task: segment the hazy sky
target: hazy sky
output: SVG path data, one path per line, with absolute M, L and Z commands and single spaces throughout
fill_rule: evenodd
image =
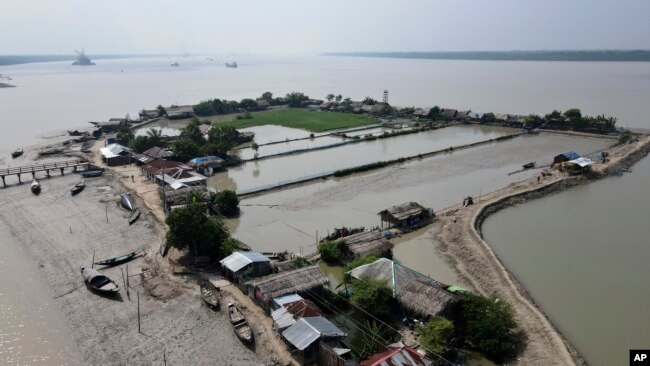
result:
M 84 45 L 88 54 L 125 53 L 212 53 L 235 52 L 264 53 L 313 53 L 329 51 L 413 51 L 571 49 L 650 49 L 650 0 L 473 0 L 334 0 L 324 1 L 294 0 L 106 0 L 0 0 L 0 54 L 68 54 Z

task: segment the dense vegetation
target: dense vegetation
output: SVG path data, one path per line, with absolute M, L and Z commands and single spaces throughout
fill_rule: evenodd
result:
M 618 118 L 612 117 L 607 117 L 604 115 L 599 115 L 595 117 L 589 116 L 583 116 L 580 109 L 567 109 L 563 114 L 561 111 L 555 110 L 544 117 L 545 122 L 543 123 L 540 118 L 529 126 L 536 127 L 540 124 L 545 125 L 545 127 L 556 129 L 580 131 L 604 134 L 613 132 Z M 528 116 L 526 123 L 529 122 L 528 118 L 532 118 L 535 116 Z
M 393 302 L 391 290 L 389 289 L 385 280 L 379 280 L 369 277 L 365 277 L 359 280 L 353 280 L 352 285 L 354 289 L 350 299 L 351 303 L 368 313 L 380 319 L 385 319 L 390 316 Z
M 240 134 L 234 127 L 220 125 L 214 125 L 209 131 L 206 138 L 199 128 L 200 124 L 206 124 L 206 122 L 201 122 L 194 117 L 187 126 L 182 129 L 179 138 L 174 142 L 173 146 L 174 154 L 182 160 L 186 161 L 198 156 L 216 155 L 224 157 L 228 151 L 239 144 Z
M 344 242 L 340 240 L 335 241 L 325 241 L 318 244 L 317 249 L 319 250 L 322 260 L 328 263 L 332 264 L 336 264 L 341 262 L 343 258 L 346 253 L 346 247 Z
M 231 190 L 225 190 L 218 192 L 215 198 L 215 205 L 218 211 L 224 216 L 229 217 L 236 216 L 239 212 L 239 199 L 235 192 Z
M 429 353 L 442 354 L 448 351 L 451 347 L 450 342 L 454 335 L 454 325 L 449 319 L 437 316 L 431 318 L 425 323 L 417 328 L 418 341 L 425 349 Z

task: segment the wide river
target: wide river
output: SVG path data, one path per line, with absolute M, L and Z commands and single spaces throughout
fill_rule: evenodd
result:
M 294 90 L 322 99 L 328 92 L 359 99 L 368 95 L 381 100 L 383 90 L 389 90 L 389 103 L 400 106 L 434 106 L 498 113 L 544 113 L 555 109 L 580 108 L 586 113 L 618 116 L 620 125 L 650 129 L 650 63 L 528 62 L 428 60 L 331 57 L 270 58 L 251 57 L 238 59 L 239 69 L 226 69 L 222 62 L 211 62 L 200 56 L 179 59 L 157 58 L 98 60 L 94 67 L 73 67 L 67 61 L 0 67 L 0 73 L 11 76 L 15 88 L 0 88 L 0 115 L 5 127 L 0 137 L 0 166 L 20 163 L 12 161 L 8 153 L 18 147 L 44 141 L 38 138 L 58 135 L 67 129 L 88 127 L 87 121 L 137 115 L 138 110 L 162 105 L 194 103 L 206 98 L 253 98 L 268 90 L 279 96 Z M 485 224 L 488 241 L 559 327 L 593 365 L 623 364 L 629 348 L 649 348 L 647 338 L 641 330 L 648 328 L 647 293 L 649 274 L 642 261 L 647 258 L 648 226 L 641 221 L 648 215 L 647 177 L 650 170 L 646 159 L 629 175 L 582 187 L 503 212 Z M 72 348 L 70 338 L 57 315 L 59 308 L 41 282 L 32 281 L 20 290 L 18 276 L 39 276 L 26 254 L 7 255 L 13 236 L 9 230 L 3 230 L 1 260 L 25 264 L 10 273 L 0 271 L 0 308 L 3 312 L 0 324 L 0 364 L 50 364 L 75 363 L 77 356 L 60 357 Z M 350 187 L 347 217 L 363 199 L 379 194 L 390 199 L 363 207 L 357 222 L 364 225 L 376 222 L 376 209 L 413 197 L 437 208 L 458 202 L 466 194 L 476 194 L 508 181 L 502 176 L 522 161 L 523 157 L 499 162 L 490 181 L 472 171 L 473 159 L 467 159 L 460 177 L 446 174 L 458 168 L 449 160 L 443 178 L 434 179 L 430 188 L 420 179 L 408 195 L 399 194 L 401 168 L 417 170 L 417 162 L 391 168 L 394 186 L 387 184 L 378 191 L 359 194 Z M 325 223 L 307 225 L 304 234 L 294 231 L 301 243 L 313 235 L 312 226 L 323 229 L 344 223 L 328 202 L 335 196 L 331 182 L 316 185 L 315 200 L 305 205 L 296 203 L 296 210 L 306 209 L 305 220 L 327 218 Z M 275 224 L 251 228 L 246 223 L 264 219 L 268 212 L 261 206 L 257 209 L 245 209 L 240 226 L 253 243 L 274 232 L 293 214 L 282 213 Z M 398 246 L 396 257 L 427 273 L 426 263 L 409 259 L 418 257 L 403 252 L 421 238 L 406 238 L 407 242 Z M 247 181 L 245 174 L 232 180 L 237 185 L 255 186 L 259 182 Z M 490 168 L 492 161 L 481 159 L 475 172 Z M 435 170 L 442 157 L 423 161 Z M 527 140 L 517 140 L 500 146 L 518 146 Z M 447 157 L 451 160 L 472 154 L 465 152 Z M 251 202 L 274 204 L 261 198 Z M 298 240 L 283 247 L 299 247 Z M 447 194 L 444 187 L 453 187 L 458 186 Z M 38 331 L 60 328 L 61 332 Z M 168 66 L 177 60 L 181 67 Z M 495 145 L 481 148 L 487 150 L 499 147 Z M 269 183 L 278 177 L 268 175 Z M 557 148 L 569 147 L 563 142 Z

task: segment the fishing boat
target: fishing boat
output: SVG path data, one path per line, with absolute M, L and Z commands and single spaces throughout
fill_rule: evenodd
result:
M 75 195 L 81 192 L 85 187 L 85 180 L 83 180 L 78 183 L 72 188 L 71 189 L 71 194 L 74 195 Z
M 166 240 L 161 244 L 160 249 L 160 253 L 162 257 L 165 257 L 167 255 L 169 248 L 168 244 L 167 246 L 167 242 Z
M 173 67 L 179 67 L 180 66 L 178 62 L 175 62 L 170 65 Z
M 536 162 L 532 161 L 534 162 L 530 162 L 523 165 L 521 166 L 525 169 L 529 169 L 535 167 L 536 163 Z
M 201 291 L 201 296 L 205 303 L 212 308 L 217 310 L 220 308 L 219 303 L 219 296 L 220 298 L 219 290 L 208 281 L 206 280 L 201 280 L 199 283 L 200 293 Z
M 103 170 L 98 170 L 94 169 L 96 170 L 90 170 L 84 171 L 80 174 L 85 178 L 96 177 L 103 175 Z
M 130 225 L 137 221 L 140 216 L 140 210 L 136 208 L 130 216 L 128 221 L 129 225 Z
M 129 194 L 127 193 L 125 193 L 121 195 L 121 206 L 130 211 L 134 211 L 134 206 Z
M 237 307 L 233 303 L 229 303 L 228 305 L 230 321 L 236 334 L 242 341 L 249 342 L 253 342 L 253 334 L 251 329 L 246 319 Z
M 118 285 L 112 280 L 106 276 L 91 268 L 82 267 L 81 272 L 84 279 L 85 284 L 90 290 L 95 291 L 101 293 L 109 294 L 113 294 L 119 291 Z
M 23 148 L 18 148 L 18 149 L 11 153 L 12 158 L 14 158 L 14 159 L 22 155 L 24 151 Z
M 137 257 L 141 252 L 139 249 L 138 251 L 134 251 L 123 255 L 108 259 L 94 262 L 95 265 L 113 266 L 118 265 L 129 261 Z
M 46 156 L 60 154 L 64 151 L 62 149 L 58 149 L 54 148 L 56 149 L 51 149 L 40 151 L 38 154 L 38 156 Z
M 35 179 L 34 179 L 31 184 L 30 187 L 31 192 L 36 195 L 38 195 L 41 191 L 41 186 L 39 182 Z

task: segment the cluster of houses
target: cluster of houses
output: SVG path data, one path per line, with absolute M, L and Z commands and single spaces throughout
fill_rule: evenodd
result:
M 238 251 L 220 261 L 223 276 L 237 286 L 257 304 L 264 309 L 273 320 L 276 332 L 284 341 L 296 359 L 305 364 L 316 362 L 320 365 L 361 365 L 366 366 L 389 365 L 388 360 L 393 360 L 395 365 L 432 365 L 431 361 L 413 348 L 400 343 L 388 345 L 385 350 L 358 363 L 353 359 L 351 351 L 345 341 L 348 334 L 328 318 L 324 310 L 332 310 L 323 292 L 329 291 L 329 280 L 321 271 L 318 265 L 310 265 L 300 268 L 285 265 L 287 261 L 274 263 L 270 258 L 258 252 Z M 374 262 L 358 267 L 347 273 L 352 277 L 359 279 L 369 276 L 386 281 L 395 300 L 414 317 L 424 319 L 433 316 L 452 316 L 458 300 L 457 292 L 465 290 L 456 286 L 447 286 L 389 259 L 382 258 Z
M 587 173 L 591 170 L 591 166 L 596 162 L 586 157 L 582 157 L 574 151 L 569 151 L 555 156 L 551 165 L 551 169 L 560 169 L 565 171 L 571 174 L 582 174 Z M 601 153 L 601 160 L 602 159 L 606 158 L 607 155 L 602 155 L 604 153 Z

